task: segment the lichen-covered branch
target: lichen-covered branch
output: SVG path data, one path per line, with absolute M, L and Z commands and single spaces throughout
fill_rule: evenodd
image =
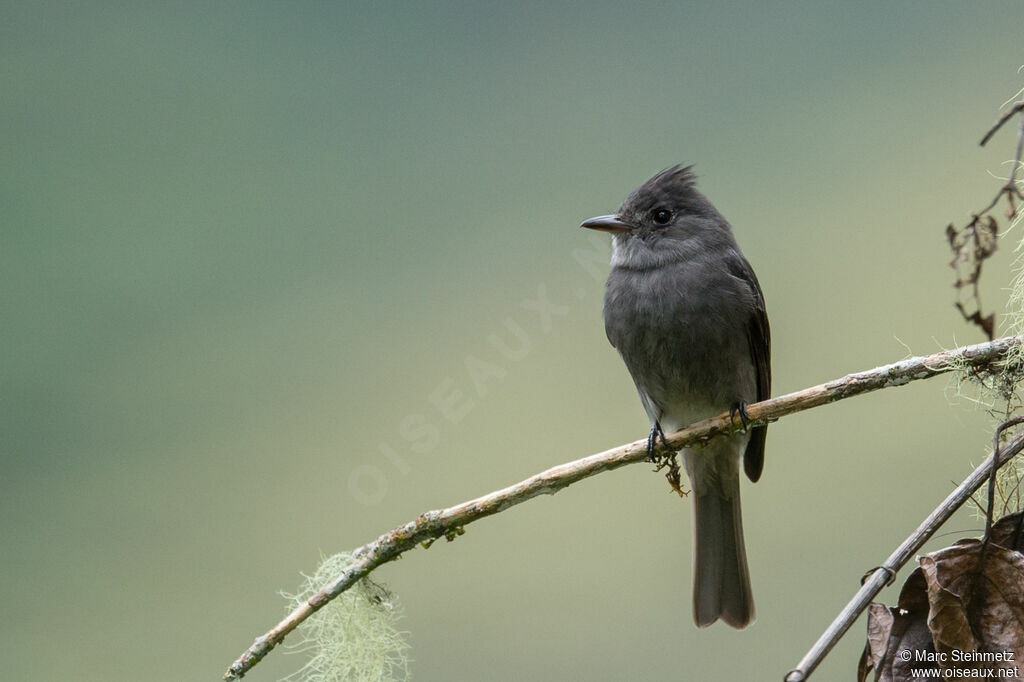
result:
M 355 559 L 333 582 L 296 609 L 254 643 L 225 673 L 224 680 L 238 680 L 307 618 L 372 571 L 418 545 L 443 537 L 450 539 L 463 532 L 464 526 L 542 494 L 552 494 L 580 480 L 630 464 L 647 461 L 645 438 L 582 459 L 559 465 L 505 488 L 448 508 L 426 512 L 415 519 L 384 534 L 353 552 Z M 1019 337 L 1007 337 L 988 342 L 909 359 L 846 376 L 826 383 L 748 406 L 749 426 L 768 423 L 790 414 L 872 391 L 902 385 L 956 369 L 986 370 L 1004 358 L 1008 350 L 1020 342 Z M 667 435 L 666 441 L 674 448 L 693 445 L 741 428 L 726 412 Z

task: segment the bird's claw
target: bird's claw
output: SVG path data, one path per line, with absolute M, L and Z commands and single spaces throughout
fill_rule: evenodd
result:
M 667 450 L 672 451 L 660 424 L 661 423 L 655 422 L 650 431 L 647 441 L 647 454 L 648 458 L 654 460 L 656 457 L 657 442 L 660 437 L 662 443 Z
M 730 419 L 734 424 L 735 418 L 738 415 L 744 431 L 746 431 L 750 420 L 746 407 L 746 403 L 741 400 L 733 404 L 730 409 Z

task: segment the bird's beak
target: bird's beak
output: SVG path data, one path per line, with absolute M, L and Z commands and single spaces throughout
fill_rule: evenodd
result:
M 591 229 L 613 233 L 623 233 L 635 229 L 634 226 L 621 220 L 617 215 L 604 215 L 585 220 L 580 227 Z

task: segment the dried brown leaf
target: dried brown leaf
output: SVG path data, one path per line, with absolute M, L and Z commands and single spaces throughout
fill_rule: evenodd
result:
M 982 319 L 979 324 L 990 340 L 994 340 L 994 330 L 995 314 L 993 313 Z M 980 311 L 978 316 L 980 319 Z
M 920 558 L 921 568 L 927 584 L 930 609 L 928 621 L 937 653 L 944 655 L 943 670 L 1019 670 L 1018 663 L 1024 655 L 1024 555 L 990 542 L 982 554 L 983 542 L 976 540 L 962 540 L 951 546 Z M 1011 661 L 964 661 L 963 652 L 1007 655 Z
M 974 582 L 973 572 L 977 563 L 977 541 L 966 541 L 962 540 L 952 546 L 920 558 L 920 564 L 927 583 L 930 608 L 928 622 L 937 650 L 946 653 L 952 650 L 976 650 L 978 646 L 969 622 L 967 612 Z M 972 543 L 971 550 L 964 551 L 964 542 Z
M 890 608 L 882 604 L 874 603 L 869 606 L 867 642 L 858 667 L 858 682 L 865 682 L 871 670 L 876 669 L 875 679 L 884 682 L 901 682 L 923 680 L 912 676 L 912 670 L 919 668 L 929 668 L 935 652 L 927 622 L 929 605 L 925 580 L 920 567 L 910 575 L 902 588 L 897 608 Z
M 868 611 L 867 640 L 858 666 L 857 681 L 908 682 L 935 678 L 912 677 L 913 672 L 927 674 L 940 668 L 949 677 L 990 677 L 1021 680 L 1024 669 L 1024 555 L 1019 550 L 1024 548 L 1024 513 L 1013 513 L 993 524 L 988 545 L 974 539 L 960 540 L 952 546 L 921 557 L 920 566 L 908 578 L 902 588 L 896 609 L 877 603 L 871 604 Z
M 1010 550 L 1024 551 L 1024 512 L 1016 512 L 1003 517 L 993 524 L 990 535 L 990 541 Z
M 982 219 L 976 219 L 973 223 L 973 237 L 974 245 L 973 256 L 975 261 L 979 263 L 990 257 L 997 250 L 998 242 L 998 223 L 992 215 L 987 215 Z
M 954 285 L 958 293 L 955 305 L 965 320 L 979 326 L 991 341 L 994 337 L 995 314 L 983 316 L 980 298 L 979 283 L 984 262 L 997 251 L 999 234 L 998 221 L 990 214 L 986 212 L 980 215 L 974 215 L 971 221 L 962 227 L 957 229 L 953 224 L 947 226 L 945 233 L 953 257 L 949 264 L 956 274 Z M 970 313 L 964 303 L 965 297 L 974 311 Z
M 867 637 L 864 650 L 858 665 L 858 671 L 857 682 L 866 682 L 871 671 L 877 668 L 880 672 L 891 664 L 892 656 L 887 656 L 889 639 L 894 619 L 894 610 L 883 604 L 873 602 L 868 606 L 867 615 Z

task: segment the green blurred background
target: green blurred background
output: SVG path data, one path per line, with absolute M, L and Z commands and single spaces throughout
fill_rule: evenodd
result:
M 566 4 L 554 3 L 3 3 L 0 19 L 0 175 L 0 535 L 0 666 L 4 680 L 214 679 L 285 611 L 278 590 L 294 590 L 323 554 L 353 548 L 426 510 L 461 502 L 541 470 L 646 435 L 647 421 L 625 369 L 604 337 L 599 308 L 608 242 L 577 229 L 582 218 L 614 210 L 630 190 L 666 165 L 694 162 L 702 188 L 728 218 L 763 284 L 773 325 L 775 395 L 900 358 L 982 339 L 955 313 L 943 228 L 987 203 L 1012 152 L 1011 130 L 982 150 L 976 142 L 1023 81 L 1019 2 Z M 377 573 L 404 603 L 416 680 L 781 679 L 855 590 L 863 570 L 879 564 L 986 451 L 990 418 L 937 379 L 790 417 L 771 427 L 763 482 L 744 486 L 745 525 L 760 621 L 747 631 L 695 628 L 690 617 L 690 509 L 645 465 L 606 474 L 469 527 L 459 541 L 413 552 Z M 851 679 L 863 640 L 861 621 L 819 671 L 823 680 Z M 1002 310 L 1013 251 L 1007 244 L 986 271 L 986 305 Z M 303 659 L 277 651 L 249 675 L 271 681 L 299 667 Z M 457 392 L 464 415 L 453 423 L 437 408 L 437 396 Z M 549 324 L 526 305 L 541 293 L 562 308 Z M 528 345 L 515 359 L 499 353 L 490 336 L 514 343 L 517 327 Z M 598 255 L 598 276 L 572 258 L 578 248 Z M 964 514 L 949 528 L 974 532 L 981 524 Z M 476 387 L 466 363 L 493 373 Z M 419 426 L 431 435 L 410 444 L 408 429 Z

